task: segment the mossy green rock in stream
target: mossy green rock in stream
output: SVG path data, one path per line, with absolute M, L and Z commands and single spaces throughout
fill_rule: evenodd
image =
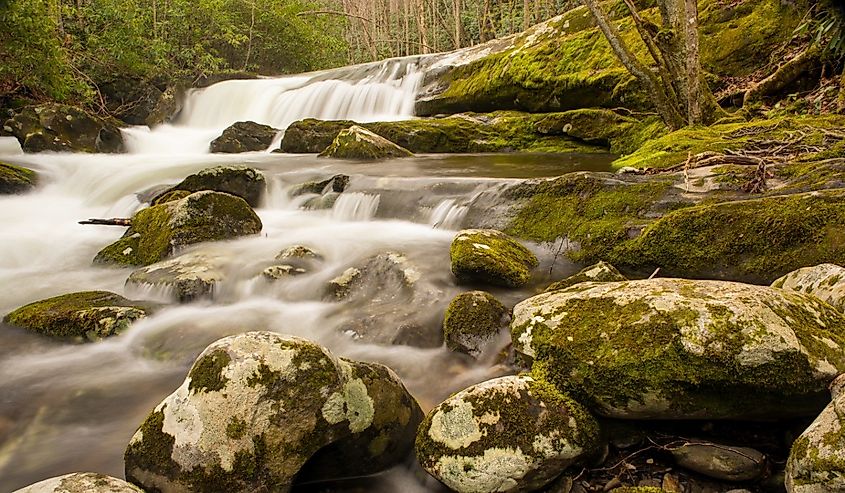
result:
M 581 405 L 560 393 L 549 385 L 527 376 L 508 376 L 480 383 L 453 395 L 430 412 L 419 428 L 415 449 L 420 463 L 425 470 L 452 490 L 461 493 L 520 493 L 538 490 L 558 476 L 568 467 L 588 457 L 600 448 L 599 427 L 595 420 Z
M 510 311 L 491 294 L 483 291 L 470 291 L 458 295 L 451 301 L 446 310 L 443 325 L 444 338 L 447 346 L 450 350 L 467 354 L 476 357 L 482 353 L 487 343 L 494 339 L 501 329 L 507 326 L 510 318 Z
M 605 262 L 601 262 L 583 269 L 577 273 L 563 280 L 551 284 L 545 291 L 548 292 L 560 290 L 584 282 L 615 282 L 628 280 L 613 266 Z
M 515 288 L 523 286 L 528 283 L 533 268 L 537 267 L 538 261 L 534 254 L 515 240 L 502 232 L 494 230 L 473 229 L 459 232 L 453 241 L 450 248 L 451 270 L 458 280 L 465 283 L 479 282 L 499 286 Z
M 257 207 L 266 191 L 266 181 L 264 175 L 259 170 L 244 166 L 227 165 L 209 168 L 188 176 L 181 182 L 152 200 L 154 205 L 168 201 L 168 194 L 175 192 L 187 192 L 191 193 L 208 190 L 226 193 L 243 198 L 250 206 Z
M 212 153 L 235 153 L 263 151 L 269 148 L 279 130 L 267 125 L 260 124 L 250 121 L 243 121 L 237 122 L 225 129 L 221 135 L 211 142 L 210 149 Z
M 140 210 L 132 217 L 132 225 L 121 239 L 101 250 L 94 259 L 94 263 L 126 265 L 148 265 L 161 261 L 182 247 L 201 242 L 222 240 L 260 233 L 262 226 L 260 219 L 243 199 L 229 194 L 202 190 L 177 201 L 173 201 Z
M 363 160 L 378 160 L 383 159 L 409 157 L 413 155 L 410 151 L 373 132 L 359 126 L 355 125 L 341 131 L 324 151 L 319 154 L 320 157 Z
M 147 303 L 131 301 L 119 295 L 104 291 L 89 291 L 62 295 L 28 304 L 13 311 L 4 317 L 4 323 L 24 328 L 47 336 L 84 341 L 95 341 L 120 333 L 135 321 L 144 317 L 149 313 L 151 306 Z
M 533 359 L 532 375 L 565 391 L 602 416 L 627 419 L 772 419 L 816 415 L 827 401 L 827 384 L 845 368 L 845 317 L 833 307 L 812 296 L 773 288 L 721 281 L 698 281 L 678 279 L 654 279 L 608 283 L 581 283 L 564 290 L 541 294 L 520 303 L 514 309 L 511 333 L 515 351 Z
M 845 310 L 845 268 L 838 265 L 828 263 L 799 269 L 789 273 L 773 282 L 772 287 L 795 291 L 813 295 L 841 310 Z
M 145 493 L 141 489 L 122 480 L 97 473 L 73 473 L 44 480 L 18 490 L 12 493 Z
M 25 152 L 42 152 L 47 151 L 64 152 L 111 153 L 123 152 L 123 139 L 115 121 L 98 117 L 72 106 L 52 103 L 38 106 L 30 106 L 24 108 L 3 124 L 3 130 L 16 137 Z
M 36 185 L 38 181 L 38 176 L 36 172 L 22 167 L 0 162 L 0 194 L 15 194 L 24 193 L 33 189 Z
M 154 409 L 132 438 L 125 452 L 126 479 L 148 491 L 225 492 L 289 491 L 293 482 L 366 475 L 376 473 L 404 461 L 413 444 L 414 435 L 423 413 L 390 368 L 336 357 L 319 345 L 303 339 L 266 332 L 251 332 L 222 339 L 208 346 L 196 360 L 183 384 Z

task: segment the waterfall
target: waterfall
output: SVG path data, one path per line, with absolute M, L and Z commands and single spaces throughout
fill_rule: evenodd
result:
M 339 196 L 332 209 L 332 217 L 337 220 L 346 221 L 366 221 L 372 219 L 377 212 L 381 196 L 363 193 L 344 193 Z
M 460 226 L 468 211 L 468 205 L 464 204 L 457 204 L 455 199 L 447 199 L 440 202 L 432 211 L 429 221 L 433 228 L 444 229 L 458 229 Z

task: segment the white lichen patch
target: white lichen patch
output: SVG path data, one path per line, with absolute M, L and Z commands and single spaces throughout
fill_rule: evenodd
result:
M 840 395 L 830 403 L 796 441 L 786 467 L 786 489 L 792 493 L 810 493 L 840 491 L 845 491 L 845 429 L 845 396 Z
M 837 265 L 828 263 L 799 269 L 789 273 L 775 281 L 772 285 L 774 287 L 813 295 L 841 310 L 845 310 L 845 268 Z
M 14 493 L 143 493 L 141 489 L 122 480 L 96 473 L 73 473 L 44 480 L 34 484 L 15 491 Z
M 433 416 L 428 433 L 429 438 L 436 442 L 455 450 L 466 447 L 479 440 L 483 437 L 479 417 L 475 416 L 475 411 L 471 403 L 456 396 L 448 401 L 448 409 L 438 409 Z
M 366 385 L 360 378 L 351 378 L 352 370 L 348 362 L 339 359 L 338 364 L 347 380 L 343 385 L 341 391 L 330 394 L 321 410 L 322 417 L 331 424 L 336 424 L 346 420 L 349 424 L 349 430 L 355 434 L 365 430 L 371 425 L 375 413 L 374 402 L 368 393 Z
M 458 455 L 444 456 L 439 459 L 433 468 L 434 473 L 442 482 L 455 491 L 466 492 L 506 492 L 516 487 L 521 479 L 533 468 L 533 461 L 519 449 L 507 448 L 491 448 L 484 451 L 482 456 L 462 456 Z

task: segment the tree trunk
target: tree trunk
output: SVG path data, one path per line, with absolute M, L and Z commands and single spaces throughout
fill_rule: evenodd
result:
M 454 34 L 455 48 L 458 49 L 462 47 L 462 42 L 461 37 L 462 31 L 461 8 L 461 0 L 454 0 L 454 26 L 455 30 Z

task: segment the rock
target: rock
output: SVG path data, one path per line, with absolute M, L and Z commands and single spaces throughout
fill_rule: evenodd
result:
M 731 446 L 705 442 L 692 442 L 670 450 L 678 465 L 687 469 L 710 477 L 727 481 L 753 481 L 762 477 L 766 470 L 767 460 L 765 455 L 752 448 Z
M 98 85 L 106 106 L 110 113 L 125 123 L 132 125 L 145 125 L 150 115 L 155 109 L 163 94 L 162 90 L 151 81 L 135 77 L 119 77 Z
M 212 153 L 235 153 L 264 151 L 270 146 L 275 137 L 278 132 L 275 128 L 250 121 L 245 121 L 241 122 L 237 122 L 224 130 L 221 136 L 212 141 L 210 147 Z
M 92 115 L 76 107 L 54 103 L 24 108 L 3 124 L 3 128 L 17 138 L 25 152 L 42 152 L 46 151 L 61 152 L 116 153 L 123 152 L 123 141 L 122 136 L 115 122 Z
M 162 261 L 139 269 L 132 272 L 126 282 L 127 287 L 149 287 L 164 291 L 172 298 L 180 302 L 185 303 L 204 298 L 210 298 L 214 295 L 215 286 L 225 279 L 224 269 L 225 265 L 222 259 L 204 254 L 197 253 L 183 255 L 176 258 Z
M 290 277 L 307 273 L 306 269 L 289 265 L 276 265 L 265 268 L 262 272 L 263 277 L 269 281 L 275 281 Z
M 458 493 L 527 492 L 539 489 L 560 475 L 563 470 L 595 452 L 600 447 L 598 423 L 582 406 L 548 386 L 527 376 L 509 376 L 491 380 L 471 387 L 451 396 L 428 414 L 419 429 L 415 447 L 418 459 L 424 470 Z
M 828 263 L 794 270 L 773 282 L 772 287 L 791 290 L 812 295 L 827 302 L 840 310 L 845 310 L 845 268 Z
M 319 181 L 311 181 L 300 184 L 294 187 L 289 192 L 289 196 L 294 197 L 306 194 L 315 194 L 340 193 L 344 192 L 348 185 L 350 177 L 347 175 L 339 174 L 325 180 Z
M 565 135 L 587 143 L 610 148 L 616 139 L 624 137 L 626 133 L 639 124 L 637 120 L 614 113 L 614 111 L 592 108 L 550 114 L 539 121 L 535 125 L 536 131 L 542 135 Z
M 414 433 L 422 417 L 421 409 L 391 370 L 381 365 L 359 362 L 334 356 L 324 348 L 304 339 L 267 332 L 251 332 L 222 339 L 212 344 L 199 356 L 182 385 L 155 408 L 132 438 L 125 452 L 126 478 L 148 491 L 212 491 L 247 492 L 264 490 L 271 485 L 273 491 L 288 492 L 294 480 L 303 481 L 374 474 L 403 461 L 412 447 Z
M 460 282 L 469 283 L 479 282 L 499 286 L 515 288 L 523 286 L 529 281 L 532 269 L 539 265 L 536 256 L 523 246 L 500 231 L 473 229 L 459 232 L 453 241 L 450 248 L 451 270 Z
M 611 490 L 614 493 L 666 493 L 666 490 L 660 487 L 647 486 L 643 487 L 640 486 L 634 487 L 625 486 Z
M 260 219 L 243 199 L 224 193 L 204 191 L 191 194 L 185 198 L 140 210 L 132 217 L 132 225 L 121 239 L 101 250 L 94 259 L 94 263 L 126 265 L 148 265 L 161 261 L 182 247 L 202 242 L 223 240 L 260 233 L 262 226 Z
M 460 294 L 452 300 L 446 310 L 443 327 L 445 341 L 447 346 L 450 350 L 467 354 L 477 358 L 481 353 L 488 342 L 494 339 L 502 328 L 507 326 L 510 319 L 510 311 L 505 306 L 489 293 L 482 291 L 472 291 Z
M 393 158 L 409 157 L 413 155 L 411 152 L 376 134 L 357 125 L 354 125 L 340 132 L 333 141 L 319 156 L 344 159 L 375 160 Z
M 299 259 L 304 259 L 311 258 L 317 260 L 322 260 L 323 256 L 318 253 L 309 247 L 302 245 L 295 245 L 282 250 L 275 258 L 276 260 Z
M 313 119 L 306 119 L 292 123 L 286 129 L 280 145 L 280 151 L 288 153 L 319 153 L 328 148 L 340 132 L 356 124 L 355 122 L 347 120 L 328 121 Z
M 154 199 L 152 204 L 159 204 L 169 193 L 185 191 L 190 193 L 209 190 L 231 194 L 243 198 L 251 207 L 258 207 L 263 196 L 266 191 L 266 181 L 264 175 L 259 170 L 243 166 L 225 165 L 206 169 L 188 176 L 181 182 Z
M 97 473 L 72 473 L 66 475 L 50 478 L 18 490 L 12 493 L 145 493 L 141 489 L 122 480 Z
M 561 281 L 556 282 L 549 286 L 545 292 L 549 292 L 564 289 L 579 283 L 591 281 L 594 282 L 615 282 L 628 280 L 611 265 L 605 262 L 601 261 L 598 263 L 586 268 L 571 276 Z
M 168 87 L 162 92 L 155 105 L 145 119 L 144 124 L 150 127 L 169 122 L 176 117 L 182 108 L 185 95 L 185 86 L 178 84 L 177 85 Z
M 180 200 L 190 195 L 193 193 L 185 190 L 178 190 L 168 189 L 162 193 L 152 198 L 151 203 L 153 206 Z
M 38 181 L 38 176 L 36 172 L 29 169 L 1 162 L 0 163 L 0 194 L 15 194 L 24 193 L 34 189 Z
M 516 305 L 510 332 L 517 352 L 534 359 L 532 374 L 575 396 L 599 415 L 625 419 L 774 419 L 817 414 L 827 400 L 826 387 L 845 366 L 845 316 L 815 297 L 773 288 L 720 281 L 660 279 L 606 283 L 582 283 L 563 290 L 541 294 Z
M 420 273 L 408 260 L 404 255 L 393 252 L 387 252 L 367 259 L 360 267 L 351 267 L 347 269 L 339 276 L 329 281 L 326 294 L 331 298 L 338 300 L 354 298 L 369 298 L 377 295 L 383 297 L 393 297 L 409 290 L 420 279 Z
M 88 291 L 63 295 L 34 302 L 16 309 L 4 317 L 3 323 L 24 328 L 50 337 L 70 339 L 80 342 L 90 342 L 118 334 L 124 330 L 135 321 L 144 317 L 151 311 L 151 306 L 147 303 L 132 301 L 114 293 L 103 291 Z

